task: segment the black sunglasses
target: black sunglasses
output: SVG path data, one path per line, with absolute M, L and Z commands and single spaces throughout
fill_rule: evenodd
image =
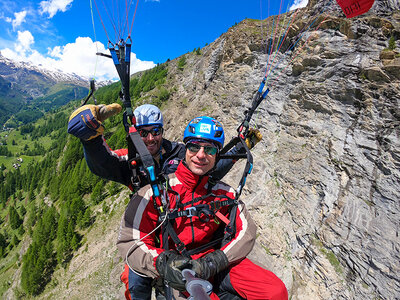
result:
M 138 131 L 141 137 L 146 138 L 151 132 L 152 136 L 157 136 L 163 133 L 163 128 L 161 127 L 156 127 L 149 130 L 143 129 L 138 129 Z
M 197 153 L 202 148 L 204 148 L 204 152 L 207 154 L 211 155 L 215 155 L 218 151 L 218 148 L 213 146 L 202 146 L 198 144 L 194 143 L 187 143 L 186 146 L 186 148 L 190 151 L 194 153 Z

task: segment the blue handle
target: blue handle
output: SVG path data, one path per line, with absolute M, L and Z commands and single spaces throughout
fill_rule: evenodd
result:
M 114 48 L 111 48 L 109 49 L 114 63 L 115 65 L 119 65 L 120 63 L 118 57 Z
M 150 178 L 151 181 L 154 182 L 156 178 L 155 177 L 154 166 L 150 166 L 147 168 Z M 153 191 L 155 196 L 158 197 L 160 196 L 160 194 L 157 184 L 153 184 L 152 187 Z

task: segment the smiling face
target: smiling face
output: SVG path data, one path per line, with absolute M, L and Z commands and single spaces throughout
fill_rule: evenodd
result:
M 138 131 L 142 138 L 142 139 L 151 155 L 154 156 L 158 155 L 159 151 L 160 151 L 163 137 L 162 136 L 162 130 L 161 128 L 158 135 L 154 135 L 151 133 L 153 129 L 159 127 L 157 126 L 142 126 Z M 146 134 L 142 134 L 141 131 L 145 133 Z M 143 135 L 147 134 L 147 136 Z
M 195 174 L 200 176 L 204 175 L 208 172 L 214 167 L 216 160 L 216 154 L 206 154 L 204 146 L 214 147 L 214 145 L 210 143 L 206 142 L 195 143 L 201 147 L 197 152 L 192 150 L 192 151 L 187 147 L 185 158 L 186 163 L 189 169 Z

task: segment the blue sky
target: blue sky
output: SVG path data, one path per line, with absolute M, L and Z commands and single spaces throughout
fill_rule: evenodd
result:
M 106 49 L 108 40 L 102 25 L 96 8 L 96 4 L 99 9 L 111 42 L 117 41 L 107 13 L 102 7 L 106 6 L 119 22 L 123 22 L 122 12 L 126 11 L 125 1 L 120 1 L 121 5 L 115 9 L 117 0 L 53 0 L 41 1 L 19 0 L 2 0 L 0 4 L 0 50 L 2 55 L 13 60 L 26 61 L 51 69 L 57 69 L 91 78 L 95 73 L 96 79 L 115 79 L 117 74 L 110 59 L 96 56 L 97 51 L 108 53 Z M 132 73 L 153 67 L 156 63 L 162 63 L 168 59 L 173 59 L 198 47 L 202 47 L 216 39 L 230 27 L 246 18 L 263 19 L 271 15 L 279 13 L 280 1 L 266 0 L 205 0 L 201 1 L 183 0 L 139 0 L 132 30 Z M 304 6 L 308 0 L 285 0 L 281 9 L 283 13 L 290 5 Z M 136 5 L 136 1 L 126 0 L 131 3 L 129 17 L 131 21 Z M 91 15 L 91 3 L 93 8 L 94 30 Z

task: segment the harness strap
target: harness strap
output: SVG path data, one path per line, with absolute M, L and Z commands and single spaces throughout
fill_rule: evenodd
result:
M 211 202 L 207 204 L 201 204 L 188 207 L 183 210 L 175 210 L 168 214 L 168 219 L 175 219 L 181 217 L 191 217 L 195 216 L 200 218 L 201 221 L 208 222 L 211 217 L 217 215 L 219 218 L 226 223 L 226 219 L 221 213 L 219 213 L 219 209 L 225 206 L 235 205 L 238 202 L 234 199 L 229 198 L 225 200 L 216 200 Z M 223 216 L 222 218 L 218 216 Z
M 160 192 L 158 186 L 158 181 L 155 172 L 156 172 L 153 158 L 141 138 L 140 135 L 134 126 L 130 126 L 129 131 L 127 136 L 128 144 L 128 149 L 129 165 L 132 170 L 135 169 L 140 161 L 146 172 L 147 178 L 152 188 L 153 192 L 156 197 L 160 197 Z
M 187 258 L 191 258 L 190 255 L 189 255 L 185 245 L 179 238 L 177 234 L 173 228 L 173 225 L 171 220 L 168 220 L 166 224 L 166 232 L 171 238 L 175 244 L 176 248 L 177 251 L 183 255 L 189 257 Z

